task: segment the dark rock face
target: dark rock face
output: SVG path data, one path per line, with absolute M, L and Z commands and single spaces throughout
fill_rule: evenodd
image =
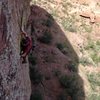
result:
M 83 84 L 83 81 L 79 75 L 77 74 L 79 70 L 78 69 L 79 59 L 71 44 L 65 34 L 57 23 L 56 21 L 47 11 L 40 7 L 35 5 L 32 5 L 31 8 L 31 14 L 29 18 L 28 24 L 31 24 L 31 34 L 33 39 L 34 37 L 34 42 L 36 45 L 34 49 L 29 56 L 30 72 L 30 77 L 32 85 L 32 90 L 31 99 L 29 100 L 85 100 L 85 96 Z
M 28 63 L 24 64 L 21 64 L 21 61 L 19 53 L 20 49 L 20 25 L 18 24 L 21 24 L 21 17 L 23 17 L 23 25 L 25 25 L 27 22 L 28 17 L 29 13 L 29 4 L 30 0 L 0 0 L 0 100 L 29 100 L 30 98 L 31 89 L 30 85 L 29 70 Z M 23 13 L 23 16 L 22 15 Z
M 0 18 L 0 48 L 1 46 L 0 51 L 1 52 L 5 46 L 5 41 L 6 43 L 5 39 L 6 41 L 6 31 L 7 31 L 6 27 L 7 29 L 6 24 L 6 17 L 3 12 L 3 9 L 1 9 Z

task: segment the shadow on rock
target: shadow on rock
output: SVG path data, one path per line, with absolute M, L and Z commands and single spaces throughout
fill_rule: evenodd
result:
M 30 100 L 85 100 L 85 96 L 84 89 L 83 85 L 84 85 L 82 78 L 80 77 L 78 73 L 79 59 L 73 47 L 69 41 L 67 37 L 55 20 L 47 11 L 40 7 L 35 5 L 32 5 L 31 8 L 31 14 L 28 21 L 27 26 L 31 25 L 31 35 L 33 40 L 33 44 L 35 44 L 36 45 L 34 49 L 30 54 L 29 56 L 30 68 L 30 76 L 32 84 L 32 94 Z

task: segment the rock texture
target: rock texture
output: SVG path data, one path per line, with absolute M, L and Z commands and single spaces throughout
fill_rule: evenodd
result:
M 31 0 L 0 0 L 0 100 L 29 100 L 30 96 L 31 88 L 30 90 L 30 85 L 29 72 L 28 63 L 26 64 L 22 64 L 21 61 L 19 53 L 20 49 L 20 31 L 21 19 L 23 16 L 23 25 L 25 25 L 26 24 L 29 13 L 29 1 Z
M 34 5 L 32 6 L 31 7 L 31 15 L 29 21 L 29 22 L 31 25 L 32 37 L 34 38 L 36 45 L 36 46 L 33 51 L 29 57 L 30 67 L 30 77 L 32 84 L 32 91 L 31 100 L 85 100 L 85 96 L 83 84 L 84 84 L 82 79 L 79 74 L 78 76 L 79 71 L 78 68 L 78 64 L 79 60 L 77 55 L 69 41 L 60 27 L 57 23 L 55 19 L 44 9 L 38 6 Z M 71 79 L 71 75 L 73 75 L 77 77 L 74 82 L 72 78 L 72 81 L 68 84 L 71 84 L 71 87 L 70 85 L 65 88 L 64 87 L 61 82 L 65 75 L 68 75 L 69 79 L 67 81 L 64 79 L 65 84 Z M 73 92 L 69 92 L 69 90 L 71 91 L 75 91 Z M 75 68 L 74 66 L 76 65 L 76 69 L 73 68 Z

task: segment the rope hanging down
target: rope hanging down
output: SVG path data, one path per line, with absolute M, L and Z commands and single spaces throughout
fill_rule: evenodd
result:
M 24 32 L 24 28 L 23 21 L 23 9 L 20 13 L 21 16 L 19 17 L 21 18 L 19 22 L 18 20 L 19 29 L 20 27 L 20 32 Z M 17 14 L 18 14 L 18 13 L 17 12 Z

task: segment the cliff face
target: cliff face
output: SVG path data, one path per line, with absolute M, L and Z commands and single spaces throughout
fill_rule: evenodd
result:
M 31 8 L 31 14 L 29 22 L 30 22 L 31 26 L 31 34 L 34 39 L 36 45 L 33 51 L 29 56 L 30 72 L 30 77 L 32 85 L 32 92 L 31 99 L 29 100 L 85 100 L 85 96 L 83 79 L 81 77 L 78 73 L 80 73 L 79 68 L 78 70 L 79 63 L 79 59 L 74 49 L 70 43 L 68 39 L 64 34 L 64 32 L 61 28 L 57 23 L 55 19 L 53 18 L 51 14 L 50 14 L 44 9 L 38 6 L 34 5 L 32 5 Z
M 0 100 L 29 100 L 30 96 L 31 89 L 30 88 L 30 83 L 29 74 L 28 63 L 26 64 L 21 64 L 20 55 L 19 56 L 20 46 L 20 32 L 21 18 L 22 16 L 24 26 L 26 24 L 29 13 L 29 1 L 31 0 L 0 0 Z

